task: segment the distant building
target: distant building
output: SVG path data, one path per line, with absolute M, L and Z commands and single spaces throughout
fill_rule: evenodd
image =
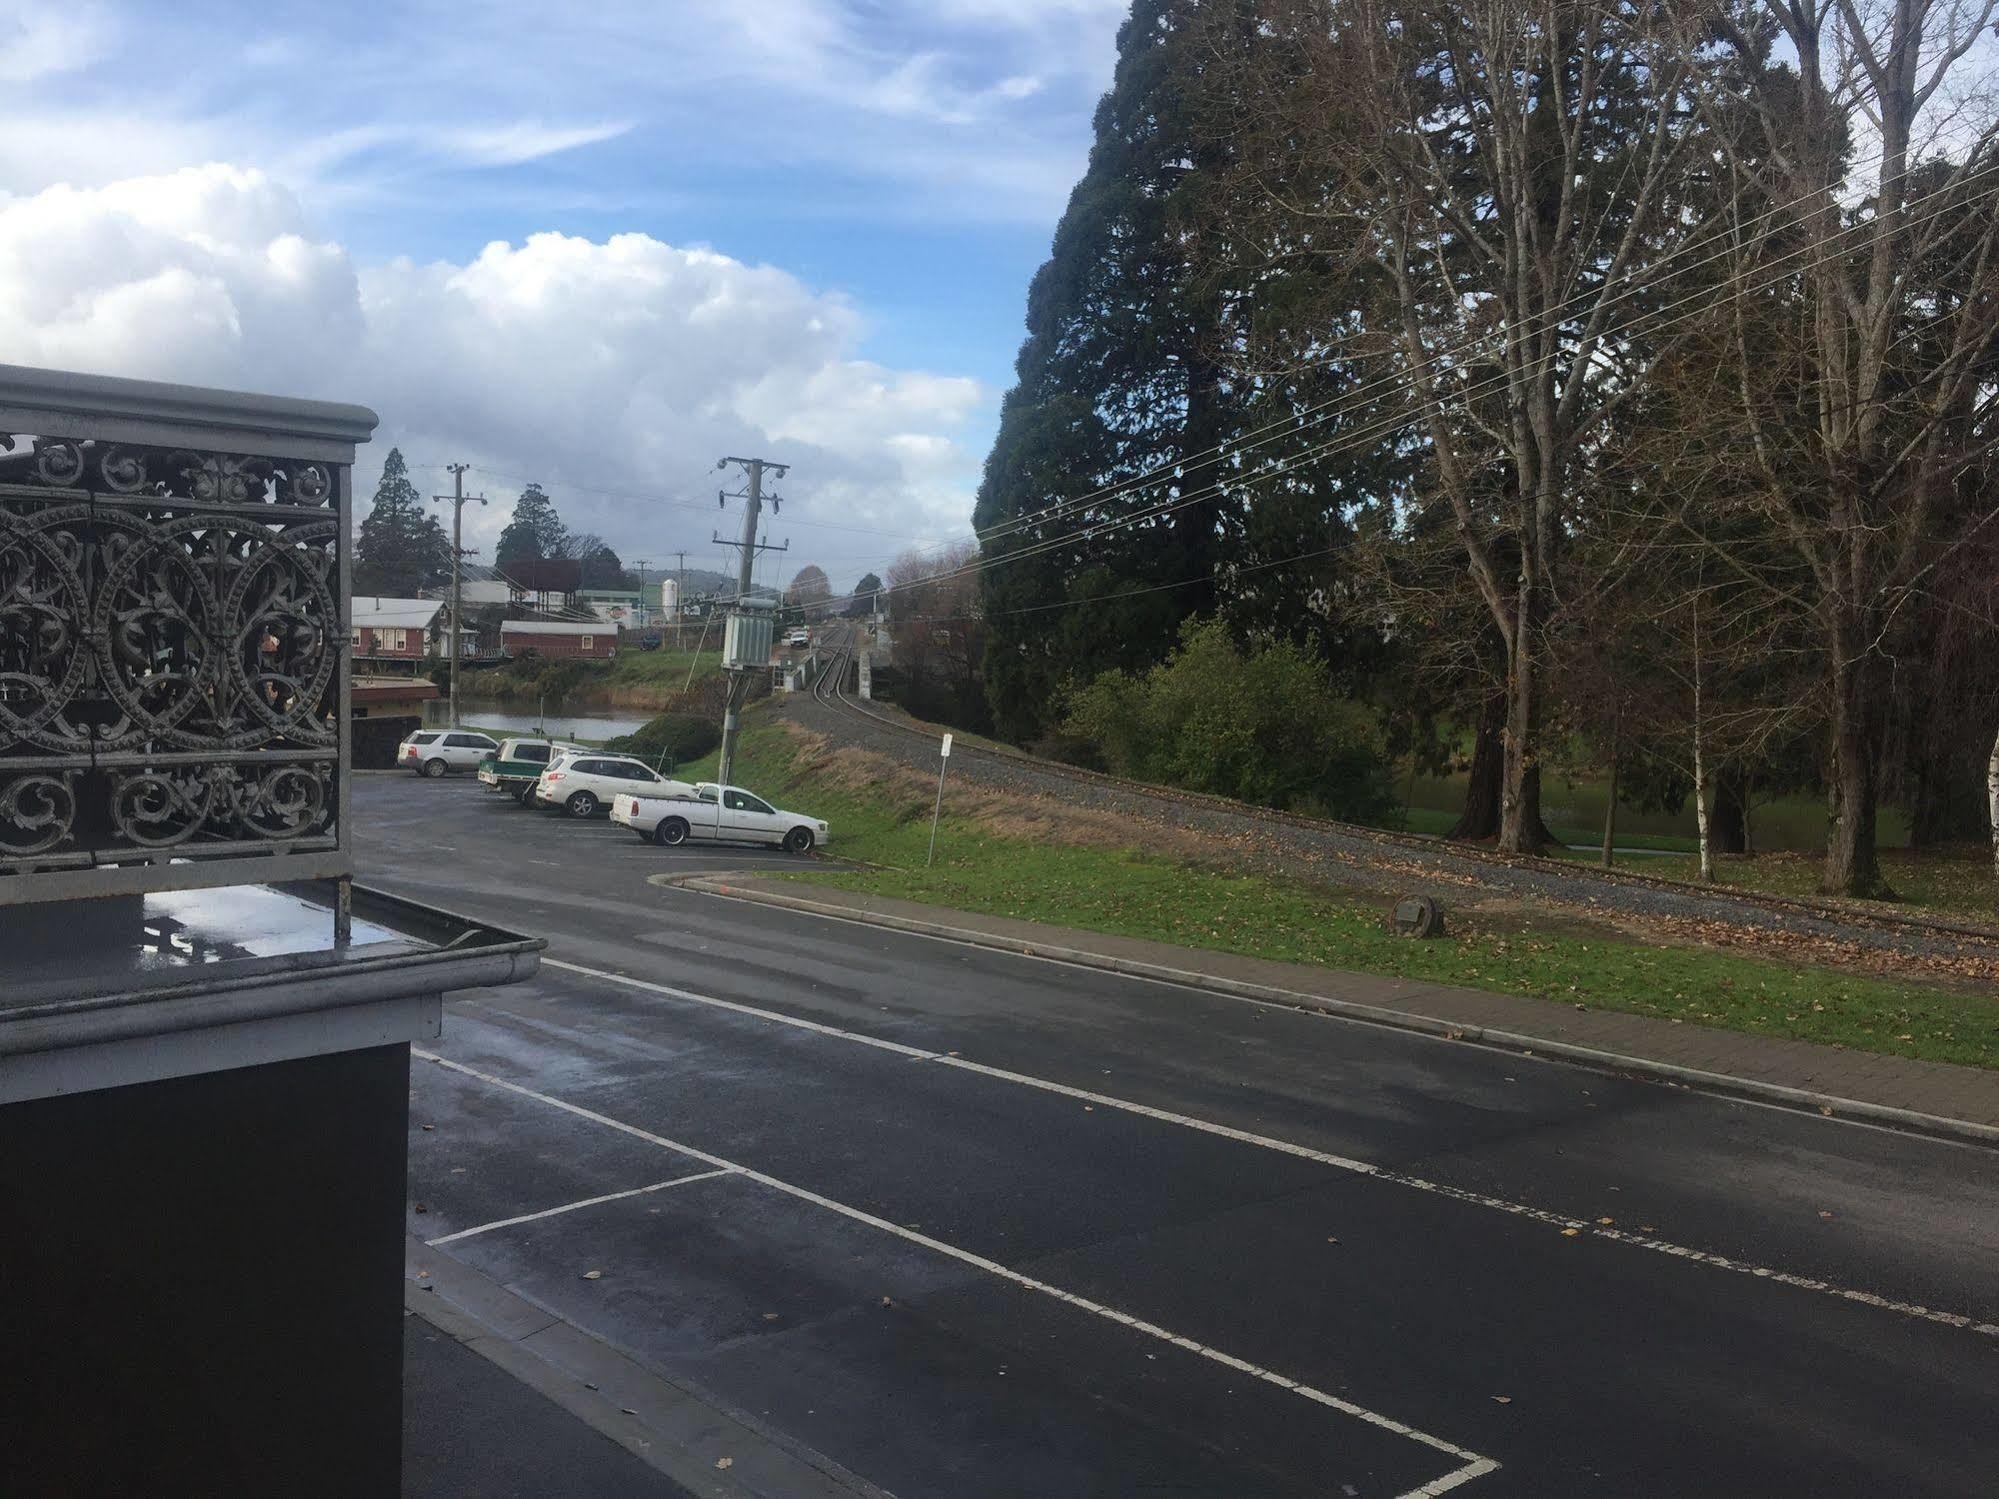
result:
M 365 662 L 394 661 L 415 662 L 435 653 L 430 648 L 443 607 L 440 602 L 426 599 L 371 596 L 356 596 L 352 602 L 350 637 L 355 660 Z
M 356 595 L 353 601 L 350 631 L 354 660 L 363 666 L 381 667 L 385 663 L 414 663 L 429 657 L 448 657 L 453 653 L 448 608 L 439 600 Z M 468 659 L 478 652 L 473 630 L 461 631 Z
M 604 622 L 623 628 L 641 628 L 649 621 L 643 590 L 599 589 L 584 588 L 577 593 L 578 604 Z
M 532 621 L 506 621 L 501 626 L 501 642 L 506 654 L 516 656 L 528 652 L 554 658 L 611 659 L 616 653 L 618 631 L 615 625 L 536 620 Z

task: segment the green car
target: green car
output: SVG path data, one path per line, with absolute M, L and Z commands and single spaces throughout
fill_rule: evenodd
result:
M 535 785 L 553 757 L 578 747 L 556 741 L 534 738 L 513 738 L 502 741 L 496 754 L 485 758 L 479 764 L 477 775 L 479 782 L 491 790 L 511 795 L 523 806 L 530 806 Z

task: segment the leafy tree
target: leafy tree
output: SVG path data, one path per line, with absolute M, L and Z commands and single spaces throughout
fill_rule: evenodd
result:
M 883 585 L 880 577 L 871 571 L 863 575 L 853 589 L 851 597 L 843 613 L 849 618 L 865 618 L 872 614 L 876 607 L 877 597 Z
M 421 496 L 409 478 L 407 464 L 399 449 L 390 449 L 369 514 L 360 524 L 355 553 L 353 584 L 356 593 L 408 598 L 449 578 L 451 563 L 450 543 L 436 516 L 425 510 Z
M 1326 664 L 1293 642 L 1279 641 L 1245 650 L 1214 620 L 1190 620 L 1182 627 L 1178 654 L 1142 674 L 1110 672 L 1066 693 L 1065 733 L 1092 747 L 1105 764 L 1118 773 L 1275 806 L 1319 812 L 1353 821 L 1382 821 L 1396 811 L 1381 734 L 1370 709 L 1328 693 Z
M 501 535 L 495 554 L 496 564 L 502 568 L 514 561 L 556 558 L 568 555 L 563 549 L 567 533 L 550 498 L 538 483 L 531 482 L 518 499 L 511 519 Z
M 978 497 L 974 523 L 985 536 L 986 687 L 1000 733 L 1029 739 L 1050 720 L 1056 690 L 1068 674 L 1147 666 L 1169 652 L 1179 620 L 1212 607 L 1221 545 L 1222 470 L 1208 454 L 1239 422 L 1215 354 L 1221 301 L 1202 271 L 1195 243 L 1198 186 L 1217 148 L 1196 122 L 1210 51 L 1196 31 L 1198 0 L 1137 0 L 1121 31 L 1114 83 L 1097 110 L 1093 151 L 1029 293 L 1026 336 Z M 1157 589 L 1143 606 L 1128 607 L 1113 596 L 1133 587 Z M 1142 527 L 1117 524 L 1171 505 Z M 1061 614 L 1060 638 L 1048 627 Z

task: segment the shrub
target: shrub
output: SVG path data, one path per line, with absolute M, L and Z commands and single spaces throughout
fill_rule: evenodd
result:
M 687 713 L 667 712 L 655 717 L 635 732 L 609 741 L 607 749 L 643 758 L 648 763 L 664 762 L 668 768 L 696 760 L 713 750 L 720 743 L 720 727 L 712 719 Z
M 1216 620 L 1189 620 L 1183 627 L 1178 651 L 1142 676 L 1112 671 L 1066 693 L 1063 733 L 1092 747 L 1111 770 L 1136 778 L 1354 821 L 1380 821 L 1398 806 L 1390 783 L 1380 728 L 1368 707 L 1333 694 L 1324 663 L 1294 643 L 1280 641 L 1243 651 Z

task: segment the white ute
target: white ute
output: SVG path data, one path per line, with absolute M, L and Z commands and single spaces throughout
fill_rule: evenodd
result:
M 775 845 L 800 855 L 829 842 L 828 823 L 804 814 L 778 809 L 743 788 L 698 783 L 690 796 L 666 796 L 620 793 L 612 799 L 611 820 L 633 828 L 643 838 L 673 847 L 691 840 Z

